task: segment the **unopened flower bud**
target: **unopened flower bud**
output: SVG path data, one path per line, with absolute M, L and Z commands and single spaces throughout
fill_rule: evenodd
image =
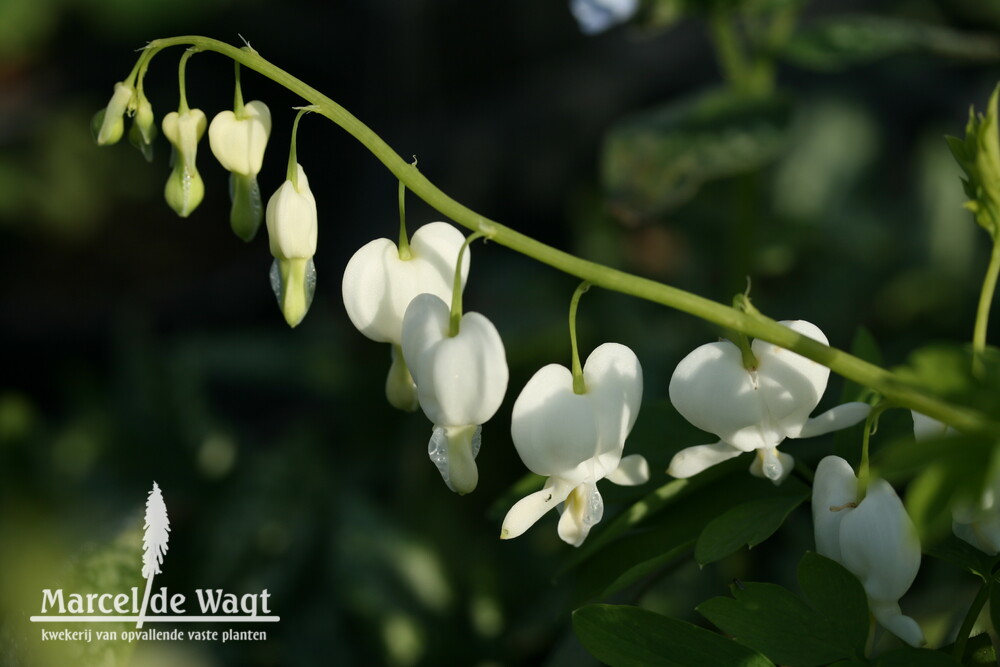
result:
M 135 115 L 132 126 L 129 132 L 129 142 L 142 153 L 147 162 L 151 162 L 153 158 L 153 143 L 157 135 L 157 131 L 154 114 L 150 103 L 143 93 L 139 92 L 137 98 Z
M 316 251 L 318 224 L 316 201 L 309 187 L 308 180 L 301 165 L 296 164 L 295 180 L 286 180 L 269 200 L 266 211 L 266 222 L 271 253 L 276 259 L 271 273 L 272 285 L 286 320 L 290 326 L 295 327 L 301 322 L 309 308 L 315 288 L 316 274 L 312 258 Z
M 120 140 L 124 132 L 124 116 L 130 105 L 135 94 L 134 86 L 119 81 L 114 88 L 114 92 L 107 106 L 95 115 L 92 124 L 96 143 L 101 146 L 112 145 Z

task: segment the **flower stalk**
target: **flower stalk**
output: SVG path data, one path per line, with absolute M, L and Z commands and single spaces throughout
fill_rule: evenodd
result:
M 372 130 L 332 99 L 250 50 L 242 49 L 204 36 L 178 36 L 151 41 L 144 50 L 138 66 L 141 72 L 158 52 L 171 46 L 188 45 L 221 54 L 270 79 L 309 102 L 317 113 L 331 120 L 366 147 L 385 167 L 411 191 L 443 215 L 501 245 L 597 286 L 677 309 L 698 318 L 780 346 L 826 366 L 838 374 L 877 391 L 888 400 L 922 413 L 966 432 L 1000 434 L 1000 422 L 975 410 L 948 402 L 904 382 L 891 372 L 838 349 L 822 344 L 779 324 L 773 319 L 741 312 L 731 307 L 674 287 L 585 260 L 547 245 L 483 216 L 453 199 L 433 184 L 414 165 L 409 164 Z

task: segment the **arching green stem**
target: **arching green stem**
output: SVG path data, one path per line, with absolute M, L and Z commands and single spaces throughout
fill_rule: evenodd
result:
M 571 300 L 569 312 L 569 327 L 571 344 L 573 389 L 575 394 L 586 394 L 586 387 L 579 355 L 576 330 L 576 315 L 579 302 L 582 295 L 590 289 L 591 285 L 588 281 L 583 281 L 577 288 L 574 293 Z
M 463 312 L 462 307 L 462 296 L 463 292 L 462 273 L 462 267 L 464 254 L 472 242 L 484 236 L 484 234 L 478 232 L 468 236 L 460 249 L 457 258 L 453 286 L 453 291 L 449 325 L 449 337 L 455 337 L 460 332 L 460 324 Z
M 749 339 L 744 333 L 737 331 L 731 331 L 730 336 L 732 341 L 740 350 L 744 368 L 750 371 L 756 370 L 758 366 L 758 361 L 752 350 L 751 344 Z M 750 287 L 748 277 L 748 284 L 746 293 L 736 295 L 733 300 L 733 308 L 741 312 L 753 315 L 760 315 L 759 311 L 751 305 L 748 295 Z
M 1000 434 L 1000 421 L 975 410 L 945 401 L 899 379 L 895 374 L 843 351 L 820 343 L 762 316 L 752 316 L 722 304 L 656 281 L 636 276 L 585 260 L 542 243 L 479 214 L 451 198 L 432 183 L 414 166 L 407 163 L 374 132 L 335 101 L 253 52 L 202 36 L 179 36 L 151 41 L 143 54 L 147 61 L 164 48 L 179 45 L 193 45 L 202 50 L 218 52 L 274 81 L 312 104 L 316 112 L 331 120 L 360 142 L 397 178 L 411 191 L 444 216 L 508 248 L 600 287 L 671 307 L 722 327 L 773 343 L 826 366 L 838 374 L 877 391 L 895 404 L 915 410 L 966 432 Z

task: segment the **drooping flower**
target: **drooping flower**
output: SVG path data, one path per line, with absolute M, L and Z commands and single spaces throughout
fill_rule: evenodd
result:
M 919 569 L 921 557 L 920 546 L 915 527 L 894 490 L 884 479 L 871 481 L 864 499 L 858 500 L 858 481 L 850 465 L 841 457 L 829 456 L 822 459 L 816 470 L 812 499 L 812 506 L 817 552 L 840 563 L 860 580 L 866 592 L 872 614 L 883 627 L 912 646 L 920 646 L 925 643 L 922 631 L 914 619 L 902 614 L 898 601 L 910 587 Z
M 466 237 L 457 229 L 446 222 L 432 222 L 418 229 L 411 237 L 403 258 L 395 243 L 385 238 L 373 240 L 357 251 L 348 263 L 344 273 L 342 291 L 345 308 L 354 326 L 367 337 L 377 342 L 392 344 L 392 365 L 386 382 L 386 392 L 391 404 L 400 409 L 415 410 L 417 406 L 416 388 L 401 352 L 403 319 L 408 306 L 415 296 L 422 293 L 434 294 L 450 307 L 456 263 Z M 470 263 L 468 247 L 462 255 L 461 285 L 464 289 Z
M 958 498 L 952 503 L 952 532 L 959 538 L 987 554 L 995 556 L 1000 552 L 1000 460 L 995 460 L 987 474 L 985 487 L 978 499 L 966 498 Z M 955 429 L 939 421 L 911 410 L 916 441 L 949 437 L 958 434 Z
M 776 449 L 783 439 L 812 437 L 856 424 L 868 416 L 870 405 L 858 402 L 845 403 L 813 418 L 808 417 L 819 403 L 827 384 L 830 369 L 795 353 L 762 340 L 755 340 L 750 346 L 758 366 L 750 369 L 745 368 L 740 348 L 727 340 L 699 346 L 680 362 L 674 372 L 669 387 L 670 398 L 677 411 L 694 425 L 719 437 L 720 442 L 686 448 L 676 453 L 667 472 L 677 478 L 691 477 L 709 467 L 745 452 L 757 451 L 750 472 L 779 483 L 792 471 L 793 457 Z M 779 323 L 826 345 L 828 340 L 821 330 L 809 322 L 798 320 Z
M 570 9 L 580 28 L 581 32 L 590 35 L 602 32 L 629 20 L 638 10 L 638 0 L 570 0 Z
M 134 103 L 135 89 L 131 83 L 117 82 L 114 87 L 113 95 L 105 108 L 97 112 L 92 121 L 92 126 L 96 143 L 101 146 L 112 145 L 118 142 L 124 133 L 124 115 Z
M 269 200 L 266 211 L 266 221 L 270 250 L 275 259 L 271 269 L 271 284 L 287 322 L 292 327 L 297 326 L 307 313 L 315 291 L 316 273 L 313 258 L 316 250 L 318 229 L 318 217 L 316 203 L 303 168 L 296 163 L 293 177 L 285 181 Z
M 172 171 L 165 188 L 165 197 L 167 202 L 180 217 L 187 217 L 197 208 L 204 196 L 204 183 L 196 167 L 197 145 L 205 131 L 207 123 L 205 114 L 199 109 L 185 109 L 184 111 L 167 113 L 162 122 L 163 134 L 172 145 L 173 151 L 171 160 Z
M 402 325 L 402 350 L 416 384 L 419 404 L 434 427 L 427 451 L 449 488 L 462 496 L 474 490 L 478 482 L 478 472 L 475 462 L 480 443 L 481 425 L 493 416 L 502 402 L 508 382 L 508 370 L 503 343 L 494 325 L 483 315 L 473 312 L 462 314 L 457 332 L 452 333 L 450 308 L 440 297 L 425 292 L 415 297 L 406 309 Z
M 264 154 L 271 129 L 271 114 L 265 103 L 256 100 L 244 104 L 239 111 L 225 110 L 214 116 L 208 130 L 210 147 L 217 160 L 230 174 L 230 192 L 233 205 L 230 220 L 234 232 L 245 241 L 250 241 L 255 236 L 263 216 L 260 201 L 260 193 L 256 178 L 261 169 Z
M 147 162 L 152 162 L 153 156 L 153 143 L 157 135 L 155 118 L 151 104 L 145 95 L 141 83 L 136 90 L 135 103 L 135 114 L 132 126 L 129 131 L 129 142 L 142 153 Z
M 604 477 L 617 484 L 634 485 L 648 481 L 648 464 L 641 455 L 622 456 L 625 441 L 635 422 L 642 399 L 642 370 L 637 358 L 629 347 L 614 343 L 605 343 L 592 352 L 583 368 L 585 393 L 575 393 L 572 373 L 564 366 L 553 363 L 540 369 L 529 381 L 514 404 L 511 429 L 512 439 L 523 462 L 534 473 L 548 477 L 543 489 L 520 500 L 506 513 L 501 532 L 501 540 L 519 536 L 551 509 L 564 503 L 557 533 L 567 543 L 580 546 L 593 526 L 603 517 L 603 500 L 595 484 Z

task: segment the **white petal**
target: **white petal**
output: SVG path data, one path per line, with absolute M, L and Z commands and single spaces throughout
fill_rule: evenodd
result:
M 206 130 L 207 122 L 205 114 L 199 109 L 190 109 L 183 113 L 171 112 L 166 115 L 161 123 L 164 134 L 179 154 L 181 159 L 185 160 L 192 169 L 194 165 L 198 142 Z
M 840 528 L 840 540 L 843 564 L 860 579 L 871 599 L 882 601 L 897 601 L 910 587 L 919 569 L 921 554 L 915 527 L 894 490 L 885 480 L 879 479 L 870 483 L 866 496 L 856 508 L 843 518 Z
M 919 441 L 927 439 L 940 438 L 957 433 L 954 429 L 944 423 L 914 411 L 911 411 L 915 439 Z
M 817 436 L 852 426 L 866 419 L 872 407 L 866 403 L 858 402 L 849 402 L 833 408 L 813 418 L 807 420 L 796 432 L 793 428 L 789 430 L 788 436 L 794 438 L 804 438 Z
M 400 344 L 402 337 L 402 319 L 410 302 L 419 294 L 428 293 L 437 296 L 450 308 L 455 267 L 459 250 L 464 242 L 464 236 L 455 227 L 443 222 L 434 222 L 419 228 L 410 240 L 410 258 L 402 261 L 395 243 L 387 239 L 377 239 L 365 245 L 354 254 L 345 269 L 342 288 L 345 307 L 352 322 L 361 333 L 376 341 Z M 463 253 L 462 282 L 464 287 L 470 264 L 470 252 Z
M 684 358 L 675 369 L 669 385 L 670 400 L 681 415 L 698 428 L 714 434 L 737 449 L 748 451 L 763 447 L 775 447 L 784 436 L 766 425 L 764 405 L 752 376 L 743 366 L 741 353 L 735 345 L 727 341 L 701 345 Z
M 626 21 L 634 15 L 638 8 L 638 0 L 570 0 L 570 9 L 582 32 L 589 35 L 601 32 Z
M 550 364 L 539 370 L 527 383 L 513 406 L 511 420 L 511 436 L 517 450 L 526 467 L 534 473 L 545 476 L 558 475 L 579 483 L 584 478 L 569 474 L 579 465 L 597 455 L 599 435 L 595 412 L 587 396 L 573 393 L 571 372 L 562 365 Z
M 428 418 L 438 426 L 458 426 L 481 424 L 489 420 L 502 403 L 508 380 L 508 371 L 503 344 L 498 332 L 488 319 L 477 313 L 466 313 L 461 320 L 459 333 L 453 337 L 446 335 L 450 310 L 438 297 L 423 293 L 412 301 L 404 317 L 402 349 L 417 387 L 420 404 Z
M 369 242 L 357 251 L 348 262 L 342 282 L 342 295 L 347 313 L 355 327 L 365 336 L 377 342 L 388 342 L 399 346 L 402 339 L 402 321 L 408 301 L 400 306 L 403 299 L 398 298 L 394 282 L 389 279 L 394 263 L 399 261 L 397 247 L 389 239 L 381 238 Z
M 768 479 L 777 485 L 784 481 L 792 471 L 794 467 L 794 458 L 790 455 L 780 451 L 776 448 L 768 448 L 766 449 L 758 449 L 749 470 L 752 475 Z
M 565 500 L 568 495 L 573 491 L 574 486 L 557 479 L 550 479 L 542 490 L 531 494 L 520 500 L 509 510 L 503 522 L 501 532 L 501 539 L 511 539 L 519 536 L 535 523 L 546 513 Z
M 561 539 L 571 545 L 577 547 L 581 546 L 591 528 L 603 518 L 604 506 L 602 497 L 594 483 L 585 483 L 576 487 L 566 500 L 558 525 L 558 533 Z
M 922 630 L 915 620 L 902 614 L 897 601 L 882 602 L 870 599 L 869 601 L 872 613 L 880 624 L 887 630 L 912 646 L 921 648 L 926 642 Z
M 648 481 L 650 475 L 648 462 L 642 455 L 634 454 L 622 458 L 617 469 L 607 475 L 607 479 L 613 483 L 620 485 L 629 486 L 641 485 Z
M 225 169 L 231 172 L 248 176 L 253 176 L 259 173 L 271 128 L 271 116 L 268 107 L 262 101 L 251 101 L 244 106 L 244 117 L 238 120 L 232 110 L 222 111 L 214 117 L 208 129 L 210 147 L 216 158 Z
M 689 478 L 712 466 L 742 454 L 742 450 L 733 447 L 721 441 L 714 444 L 702 445 L 685 448 L 674 455 L 666 472 L 676 478 Z
M 597 347 L 589 356 L 583 368 L 587 399 L 595 413 L 600 434 L 598 455 L 615 452 L 614 460 L 606 462 L 611 467 L 605 472 L 609 473 L 617 467 L 622 448 L 636 420 L 642 400 L 643 379 L 640 361 L 629 347 L 615 343 L 606 343 Z
M 844 565 L 840 540 L 841 521 L 854 509 L 846 506 L 857 501 L 857 479 L 851 466 L 842 458 L 835 456 L 828 456 L 821 460 L 816 469 L 811 502 L 817 552 Z
M 315 254 L 317 241 L 318 219 L 315 199 L 309 187 L 308 180 L 301 165 L 297 165 L 297 184 L 293 184 L 291 180 L 286 180 L 269 200 L 266 210 L 266 222 L 271 253 L 274 257 L 285 259 L 310 258 Z
M 762 340 L 755 340 L 750 347 L 758 361 L 757 376 L 761 400 L 766 404 L 767 426 L 785 436 L 800 432 L 809 415 L 819 402 L 825 390 L 829 375 L 829 368 L 790 351 Z M 817 326 L 803 320 L 778 322 L 784 326 L 824 344 L 828 343 L 827 338 Z M 728 439 L 736 446 L 740 444 Z

